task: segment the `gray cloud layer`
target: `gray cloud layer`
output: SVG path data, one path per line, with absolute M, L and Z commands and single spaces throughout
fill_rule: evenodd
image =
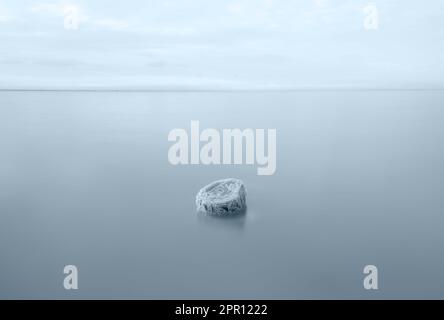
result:
M 444 59 L 441 53 L 444 48 L 444 4 L 438 0 L 423 1 L 373 1 L 379 13 L 379 29 L 365 30 L 364 25 L 366 1 L 291 0 L 249 0 L 229 1 L 181 0 L 149 1 L 135 0 L 112 2 L 103 0 L 89 1 L 8 1 L 0 2 L 0 87 L 206 87 L 294 86 L 298 87 L 325 86 L 415 87 L 424 88 L 439 87 L 444 84 Z M 65 18 L 73 7 L 78 13 L 78 30 L 67 30 L 64 26 Z

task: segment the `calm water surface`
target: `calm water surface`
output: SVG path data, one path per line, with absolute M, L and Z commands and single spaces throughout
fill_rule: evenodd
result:
M 327 92 L 0 92 L 0 298 L 374 298 L 444 298 L 444 257 L 442 252 L 444 234 L 444 91 L 387 91 Z M 202 128 L 277 128 L 277 172 L 272 176 L 257 176 L 255 166 L 171 166 L 167 157 L 169 131 L 174 128 L 189 128 L 191 120 L 199 120 Z M 248 212 L 243 216 L 230 219 L 213 219 L 196 214 L 194 200 L 197 191 L 212 180 L 233 176 L 244 180 L 247 188 Z M 369 292 L 362 288 L 363 268 L 368 263 L 379 267 L 379 292 Z M 79 291 L 63 290 L 63 266 L 74 263 L 79 269 Z

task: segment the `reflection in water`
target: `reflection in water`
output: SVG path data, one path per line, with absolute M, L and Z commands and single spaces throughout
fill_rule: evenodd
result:
M 223 216 L 210 215 L 204 212 L 200 211 L 196 214 L 200 223 L 212 227 L 231 229 L 236 230 L 243 231 L 245 227 L 245 224 L 247 212 L 247 208 L 235 215 Z

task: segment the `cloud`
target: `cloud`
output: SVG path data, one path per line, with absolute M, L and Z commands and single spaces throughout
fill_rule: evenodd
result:
M 5 8 L 0 6 L 0 23 L 5 22 L 7 22 L 14 21 L 16 18 L 9 10 Z
M 78 5 L 71 4 L 71 3 L 60 2 L 58 3 L 40 3 L 34 4 L 29 7 L 29 10 L 33 13 L 38 14 L 42 14 L 58 16 L 64 16 L 68 12 L 74 10 L 78 12 L 80 14 L 82 11 Z
M 442 32 L 444 25 L 442 14 L 443 1 L 430 0 L 426 6 L 411 0 L 376 3 L 381 19 L 379 30 L 371 33 L 363 30 L 363 3 L 350 0 L 335 1 L 321 0 L 302 1 L 284 0 L 233 0 L 229 1 L 185 0 L 152 1 L 146 0 L 128 0 L 121 2 L 74 0 L 53 2 L 33 0 L 7 0 L 0 7 L 0 35 L 2 43 L 0 50 L 0 77 L 4 82 L 21 76 L 38 82 L 44 76 L 47 82 L 64 77 L 68 84 L 70 77 L 77 79 L 92 77 L 115 78 L 166 79 L 222 79 L 234 82 L 301 85 L 400 82 L 432 79 L 444 84 L 444 60 L 439 53 L 443 51 Z M 64 20 L 73 11 L 79 16 L 79 28 L 67 30 Z
M 107 28 L 107 29 L 119 31 L 128 29 L 130 25 L 128 21 L 109 18 L 105 18 L 103 19 L 93 19 L 91 22 L 97 26 Z

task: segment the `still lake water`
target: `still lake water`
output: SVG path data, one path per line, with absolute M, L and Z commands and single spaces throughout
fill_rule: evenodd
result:
M 251 298 L 444 298 L 444 91 L 302 91 L 298 92 L 0 92 L 0 298 Z M 189 128 L 191 120 L 199 120 L 202 128 L 277 128 L 277 172 L 272 176 L 257 176 L 255 166 L 171 166 L 168 161 L 168 132 L 174 128 Z M 212 219 L 196 215 L 194 200 L 198 190 L 211 181 L 227 177 L 241 178 L 246 184 L 248 210 L 245 216 L 231 219 Z M 380 290 L 371 292 L 362 289 L 363 267 L 368 264 L 378 265 Z M 63 287 L 63 266 L 74 263 L 79 269 L 79 291 L 66 291 Z

